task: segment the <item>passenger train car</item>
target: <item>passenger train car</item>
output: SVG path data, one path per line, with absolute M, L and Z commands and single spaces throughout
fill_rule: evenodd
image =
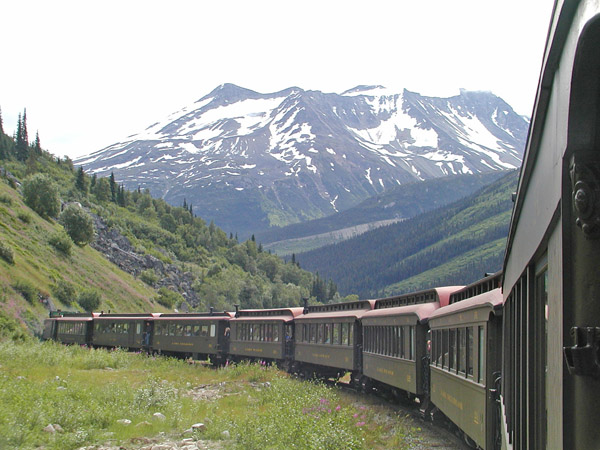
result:
M 124 347 L 222 362 L 228 360 L 257 359 L 275 362 L 288 371 L 307 377 L 336 378 L 350 372 L 354 386 L 399 398 L 416 401 L 425 417 L 447 417 L 472 446 L 484 449 L 600 449 L 600 433 L 596 411 L 600 395 L 600 223 L 600 2 L 589 0 L 555 1 L 537 94 L 511 222 L 502 271 L 465 287 L 438 288 L 389 298 L 319 306 L 198 314 L 53 314 L 45 323 L 43 337 L 69 344 Z
M 554 6 L 518 189 L 510 227 L 504 263 L 503 295 L 504 299 L 502 384 L 502 447 L 517 449 L 599 449 L 600 435 L 596 412 L 600 399 L 600 278 L 599 274 L 600 230 L 600 2 L 588 0 L 556 0 Z

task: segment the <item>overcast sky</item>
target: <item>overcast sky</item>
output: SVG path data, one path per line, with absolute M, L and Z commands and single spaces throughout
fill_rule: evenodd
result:
M 2 49 L 0 71 L 0 102 L 5 132 L 12 135 L 16 128 L 17 115 L 27 108 L 28 130 L 31 141 L 39 130 L 42 147 L 55 155 L 77 157 L 101 149 L 143 129 L 227 82 L 266 94 L 291 87 L 340 93 L 359 84 L 379 84 L 399 91 L 403 88 L 426 95 L 455 96 L 460 88 L 491 91 L 508 102 L 519 114 L 531 115 L 553 0 L 391 0 L 345 1 L 177 0 L 163 1 L 143 0 L 61 1 L 3 0 L 1 6 L 0 45 Z

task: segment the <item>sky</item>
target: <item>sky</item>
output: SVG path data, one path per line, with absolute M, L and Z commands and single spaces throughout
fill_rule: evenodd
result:
M 26 108 L 29 139 L 38 132 L 42 147 L 57 156 L 81 157 L 120 141 L 202 97 L 225 82 L 266 94 L 290 87 L 339 93 L 358 85 L 381 85 L 399 92 L 404 88 L 424 95 L 445 97 L 457 95 L 460 89 L 492 91 L 512 106 L 519 114 L 531 116 L 553 4 L 553 0 L 345 0 L 276 0 L 101 0 L 0 0 L 2 23 L 0 27 L 0 105 L 5 133 L 14 134 L 18 115 Z

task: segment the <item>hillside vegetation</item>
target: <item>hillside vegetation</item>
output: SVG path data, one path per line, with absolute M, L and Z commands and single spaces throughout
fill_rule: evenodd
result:
M 152 198 L 148 191 L 128 191 L 111 176 L 106 178 L 91 177 L 73 166 L 71 160 L 57 158 L 42 149 L 38 137 L 34 143 L 27 142 L 25 113 L 14 138 L 4 134 L 0 115 L 0 310 L 1 318 L 15 318 L 36 333 L 40 333 L 41 321 L 52 308 L 79 310 L 89 309 L 128 312 L 166 311 L 175 308 L 206 311 L 212 306 L 217 310 L 233 310 L 236 303 L 245 308 L 263 308 L 301 305 L 303 297 L 320 303 L 337 297 L 335 286 L 266 251 L 253 239 L 244 242 L 195 216 L 192 205 L 172 206 L 160 199 Z M 110 262 L 95 248 L 94 236 L 75 236 L 64 217 L 67 210 L 85 222 L 94 216 L 97 239 L 101 230 L 109 237 L 108 249 L 143 264 L 132 268 L 121 261 Z
M 256 237 L 268 249 L 280 255 L 305 252 L 353 237 L 380 226 L 411 218 L 431 210 L 442 207 L 465 197 L 503 176 L 504 172 L 493 172 L 484 174 L 466 175 L 457 175 L 410 183 L 388 189 L 384 192 L 363 201 L 354 207 L 323 218 L 257 233 Z
M 336 280 L 339 291 L 357 293 L 362 297 L 385 296 L 440 285 L 466 284 L 482 277 L 484 273 L 500 270 L 512 207 L 511 194 L 516 187 L 518 172 L 512 172 L 473 195 L 443 208 L 437 209 L 403 222 L 376 229 L 351 240 L 295 256 L 303 267 Z

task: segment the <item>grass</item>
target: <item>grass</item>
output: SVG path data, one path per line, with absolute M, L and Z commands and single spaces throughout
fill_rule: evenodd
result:
M 240 449 L 381 449 L 406 447 L 408 440 L 414 442 L 414 432 L 391 410 L 378 406 L 367 406 L 356 402 L 356 398 L 321 384 L 297 381 L 273 367 L 244 364 L 215 369 L 170 358 L 155 358 L 119 350 L 111 351 L 29 340 L 21 343 L 6 341 L 0 343 L 0 448 L 21 448 L 72 449 L 87 445 L 122 445 L 128 448 L 138 439 L 163 435 L 179 439 L 191 425 L 199 422 L 206 423 L 206 430 L 186 435 L 207 440 L 219 440 L 223 448 Z M 42 430 L 49 424 L 58 424 L 63 431 L 52 434 Z M 160 421 L 153 415 L 158 412 L 166 417 Z M 211 392 L 209 397 L 194 394 Z M 229 438 L 224 442 L 224 431 L 228 432 Z M 130 420 L 131 424 L 120 423 L 122 419 Z

